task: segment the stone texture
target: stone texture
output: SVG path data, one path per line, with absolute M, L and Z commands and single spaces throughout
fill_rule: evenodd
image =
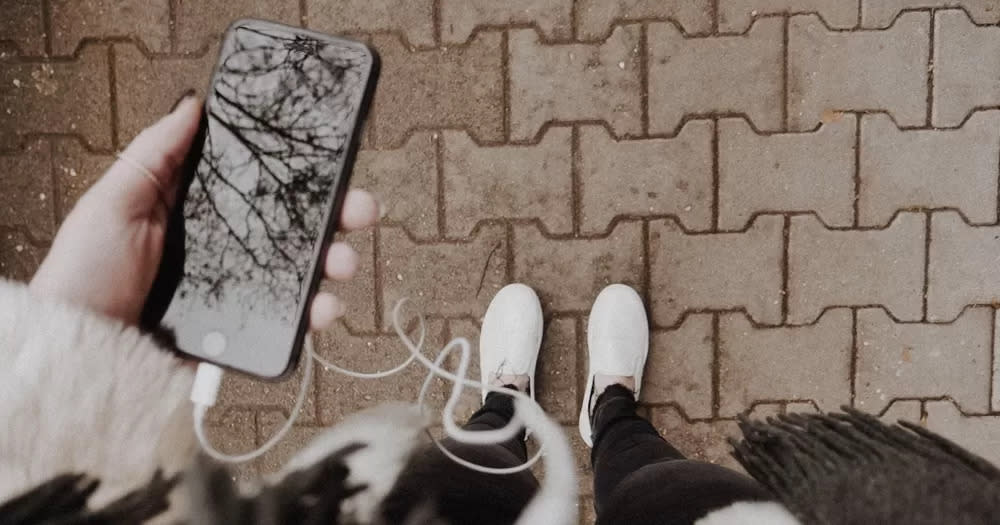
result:
M 411 46 L 433 46 L 435 42 L 433 9 L 434 4 L 432 0 L 306 0 L 309 28 L 332 34 L 357 33 L 397 32 L 403 34 Z
M 743 118 L 719 120 L 719 227 L 723 229 L 742 229 L 754 214 L 771 211 L 815 211 L 824 223 L 831 226 L 848 227 L 853 223 L 856 117 L 852 115 L 843 115 L 813 132 L 764 135 L 757 134 Z
M 849 309 L 835 309 L 826 312 L 815 324 L 807 326 L 757 328 L 742 313 L 721 314 L 719 327 L 720 355 L 720 417 L 732 417 L 753 406 L 754 402 L 779 399 L 788 400 L 812 400 L 823 410 L 832 410 L 850 401 L 850 378 L 852 335 L 852 316 Z
M 896 400 L 891 403 L 880 417 L 884 424 L 894 424 L 902 420 L 914 423 L 922 423 L 922 402 L 914 400 Z
M 639 46 L 641 30 L 638 25 L 618 26 L 603 43 L 548 45 L 542 43 L 537 32 L 530 29 L 509 31 L 510 79 L 510 134 L 514 140 L 532 140 L 545 122 L 556 121 L 603 120 L 612 128 L 617 136 L 636 135 L 642 132 L 642 121 Z
M 0 43 L 11 42 L 16 46 L 22 56 L 39 56 L 45 54 L 45 45 L 46 37 L 44 29 L 42 3 L 36 0 L 0 0 Z M 0 59 L 4 55 L 0 53 Z
M 47 247 L 35 245 L 23 232 L 9 230 L 0 232 L 0 277 L 20 281 L 28 281 L 38 268 L 47 251 Z
M 712 414 L 712 371 L 714 350 L 713 314 L 693 314 L 686 317 L 681 325 L 673 330 L 654 331 L 651 335 L 649 352 L 645 369 L 645 378 L 640 398 L 642 403 L 673 404 L 680 408 L 688 418 L 710 418 Z
M 687 422 L 674 407 L 652 408 L 651 422 L 661 435 L 666 440 L 689 459 L 716 464 L 742 472 L 744 471 L 730 454 L 731 450 L 728 439 L 741 437 L 736 421 L 731 420 Z
M 651 308 L 653 324 L 659 326 L 671 326 L 677 323 L 685 311 L 704 309 L 723 310 L 744 310 L 758 323 L 776 324 L 781 322 L 781 299 L 782 279 L 781 272 L 783 219 L 779 216 L 760 216 L 742 233 L 686 234 L 674 220 L 651 221 L 649 235 Z
M 655 133 L 671 133 L 684 117 L 693 114 L 726 113 L 744 113 L 758 130 L 774 131 L 782 128 L 782 42 L 783 20 L 776 18 L 765 18 L 757 21 L 745 35 L 702 38 L 685 38 L 673 23 L 653 23 L 648 27 L 649 110 L 650 130 Z
M 598 39 L 608 34 L 616 23 L 649 19 L 670 19 L 680 24 L 686 33 L 709 33 L 712 28 L 712 2 L 708 0 L 578 0 L 576 8 L 578 38 L 587 40 Z
M 386 35 L 376 36 L 371 40 L 381 57 L 381 80 L 375 97 L 373 112 L 369 121 L 376 146 L 382 148 L 403 143 L 407 135 L 413 130 L 424 128 L 463 128 L 480 141 L 500 141 L 503 137 L 503 114 L 502 35 L 495 32 L 482 32 L 471 40 L 468 45 L 423 51 L 409 51 L 397 37 Z
M 600 290 L 611 283 L 623 283 L 642 289 L 643 270 L 642 245 L 643 241 L 642 226 L 640 222 L 620 222 L 607 237 L 599 239 L 548 239 L 535 226 L 514 226 L 514 263 L 513 280 L 530 284 L 538 294 L 546 311 L 587 311 Z M 573 275 L 572 282 L 567 282 L 566 275 Z
M 267 475 L 276 473 L 282 470 L 286 463 L 300 451 L 311 443 L 315 437 L 323 432 L 324 427 L 306 426 L 300 426 L 296 425 L 289 431 L 281 442 L 254 462 L 261 475 Z M 256 439 L 261 443 L 265 442 L 279 430 L 287 420 L 284 414 L 280 412 L 264 412 L 258 416 L 259 431 Z
M 0 155 L 0 227 L 19 228 L 27 232 L 34 238 L 40 240 L 50 240 L 54 235 L 56 226 L 53 205 L 55 198 L 53 187 L 51 146 L 46 140 L 36 140 L 27 144 L 23 151 Z
M 219 451 L 226 454 L 242 454 L 254 450 L 257 446 L 257 438 L 256 415 L 249 411 L 234 411 L 227 414 L 218 421 L 214 422 L 206 422 L 205 431 L 208 441 Z M 232 474 L 237 481 L 252 482 L 258 478 L 259 472 L 256 462 L 252 462 L 229 467 Z
M 959 126 L 970 112 L 979 107 L 1000 105 L 1000 64 L 993 59 L 1000 53 L 1000 26 L 976 26 L 962 10 L 947 10 L 936 13 L 935 18 L 934 80 L 932 114 L 931 120 L 934 126 L 945 127 Z
M 885 230 L 828 230 L 813 215 L 791 217 L 788 256 L 788 322 L 794 324 L 810 324 L 829 306 L 882 305 L 901 321 L 917 321 L 922 317 L 924 271 L 925 215 L 914 213 L 901 213 Z
M 948 322 L 959 316 L 965 306 L 977 304 L 1000 305 L 1000 277 L 995 270 L 995 262 L 1000 259 L 1000 227 L 970 227 L 956 212 L 945 211 L 932 214 L 931 220 L 931 236 L 928 273 L 927 304 L 927 316 L 930 321 Z
M 793 16 L 789 21 L 788 52 L 788 124 L 791 129 L 802 130 L 814 128 L 822 119 L 823 113 L 832 110 L 857 110 L 888 111 L 900 126 L 915 126 L 925 124 L 927 115 L 927 86 L 930 21 L 927 12 L 909 12 L 902 15 L 890 29 L 875 31 L 841 32 L 828 30 L 816 15 Z
M 537 145 L 516 145 L 485 147 L 479 146 L 466 133 L 459 131 L 446 131 L 443 136 L 444 144 L 443 167 L 444 185 L 445 233 L 450 237 L 466 237 L 480 220 L 495 218 L 539 218 L 549 233 L 558 234 L 572 232 L 571 129 L 561 127 L 550 129 Z
M 417 238 L 432 238 L 438 235 L 438 191 L 437 187 L 438 171 L 436 154 L 440 135 L 428 133 L 414 133 L 399 149 L 375 150 L 362 150 L 358 152 L 351 182 L 352 187 L 366 189 L 377 195 L 385 211 L 381 224 L 400 225 Z
M 991 325 L 993 321 L 993 309 L 980 307 L 969 309 L 952 324 L 896 323 L 880 308 L 858 310 L 857 339 L 856 398 L 857 408 L 870 412 L 879 412 L 894 398 L 932 398 L 949 396 L 967 410 L 977 412 L 989 412 L 992 354 Z
M 76 139 L 52 139 L 52 171 L 57 190 L 58 199 L 55 201 L 56 219 L 60 223 L 72 209 L 77 201 L 93 183 L 97 181 L 116 159 L 110 154 L 88 152 Z
M 963 414 L 959 407 L 948 401 L 932 401 L 926 403 L 926 427 L 931 431 L 936 432 L 966 448 L 971 452 L 981 456 L 995 465 L 1000 465 L 1000 416 L 996 415 L 986 416 L 973 416 Z
M 299 0 L 228 0 L 219 2 L 199 0 L 176 0 L 175 14 L 175 32 L 176 52 L 195 52 L 216 47 L 222 34 L 233 21 L 244 18 L 260 18 L 295 26 L 300 26 Z
M 1000 22 L 1000 9 L 995 0 L 879 0 L 861 2 L 861 22 L 863 27 L 878 28 L 883 28 L 892 24 L 900 12 L 905 9 L 954 8 L 961 8 L 967 11 L 973 20 L 979 24 L 995 24 Z M 943 11 L 947 13 L 952 11 Z
M 581 126 L 579 134 L 578 172 L 580 181 L 581 217 L 581 231 L 586 234 L 604 233 L 616 216 L 673 214 L 690 230 L 709 230 L 712 225 L 712 156 L 713 124 L 706 120 L 689 121 L 674 138 L 633 140 L 616 140 L 602 126 Z
M 300 388 L 304 370 L 305 352 L 303 358 L 295 372 L 286 379 L 278 381 L 266 381 L 235 373 L 225 374 L 218 396 L 217 404 L 208 412 L 206 420 L 217 423 L 230 413 L 237 411 L 263 409 L 280 411 L 287 414 L 294 405 Z M 315 375 L 310 381 L 309 391 L 297 421 L 303 424 L 312 424 L 318 421 L 316 402 L 316 380 Z
M 861 137 L 859 209 L 859 221 L 862 226 L 884 226 L 899 209 L 952 207 L 959 210 L 973 223 L 995 223 L 997 219 L 997 167 L 1000 162 L 1000 151 L 997 130 L 1000 126 L 1000 110 L 975 113 L 959 130 L 901 130 L 884 114 L 863 115 L 861 126 Z
M 440 4 L 442 41 L 448 44 L 465 43 L 476 27 L 516 24 L 532 24 L 537 26 L 548 40 L 567 40 L 573 35 L 571 23 L 573 4 L 573 0 L 552 0 L 548 2 L 539 2 L 535 0 L 509 0 L 501 3 L 491 0 L 442 0 Z
M 83 39 L 92 38 L 122 37 L 141 41 L 148 50 L 155 53 L 164 53 L 170 51 L 169 0 L 50 0 L 49 7 L 51 19 L 53 54 L 58 55 L 72 55 Z
M 718 5 L 719 31 L 726 33 L 741 33 L 751 26 L 755 18 L 771 15 L 791 13 L 817 13 L 830 27 L 838 29 L 847 29 L 852 28 L 857 24 L 858 14 L 858 4 L 854 2 L 821 0 L 720 0 Z
M 586 367 L 586 362 L 578 362 L 577 357 L 582 349 L 578 344 L 577 319 L 568 317 L 557 317 L 549 320 L 546 324 L 542 347 L 540 352 L 536 377 L 537 384 L 536 397 L 539 403 L 548 415 L 562 424 L 574 424 L 578 421 L 582 392 L 577 387 L 577 371 Z
M 390 379 L 363 379 L 350 377 L 331 370 L 327 370 L 319 363 L 317 374 L 317 394 L 320 406 L 319 423 L 325 426 L 334 425 L 354 412 L 392 401 L 412 402 L 416 400 L 426 374 L 425 368 L 417 364 L 412 364 Z M 394 333 L 381 335 L 353 335 L 338 323 L 333 328 L 317 334 L 315 350 L 320 357 L 335 365 L 348 370 L 364 373 L 382 372 L 393 369 L 407 360 L 410 354 Z M 444 344 L 444 324 L 440 321 L 428 321 L 423 352 L 433 359 Z M 444 397 L 438 388 L 429 400 L 432 406 L 443 407 Z M 416 341 L 417 334 L 413 331 L 412 335 Z M 415 308 L 408 311 L 415 314 Z
M 992 392 L 991 407 L 992 411 L 996 412 L 1000 411 L 1000 354 L 1000 330 L 996 330 L 1000 327 L 1000 313 L 995 310 L 994 319 L 993 341 Z
M 415 244 L 400 228 L 384 227 L 379 234 L 379 273 L 382 279 L 383 326 L 389 328 L 392 310 L 399 299 L 409 298 L 414 309 L 430 316 L 468 316 L 476 318 L 482 315 L 494 293 L 506 283 L 506 234 L 504 226 L 483 226 L 470 241 Z
M 359 255 L 359 267 L 353 278 L 347 282 L 326 280 L 322 281 L 320 286 L 323 291 L 331 292 L 346 302 L 347 310 L 344 321 L 349 328 L 357 332 L 375 332 L 379 326 L 376 319 L 377 311 L 376 295 L 377 291 L 375 280 L 376 262 L 374 254 L 375 233 L 371 230 L 362 230 L 344 234 L 338 232 L 336 240 L 345 242 L 357 251 Z
M 108 149 L 112 147 L 107 47 L 98 45 L 86 46 L 74 61 L 60 62 L 0 61 L 0 149 L 15 149 L 21 136 L 34 133 L 78 134 L 92 148 Z
M 177 100 L 189 89 L 194 89 L 202 96 L 208 88 L 211 75 L 217 60 L 217 52 L 214 48 L 205 52 L 198 58 L 149 58 L 132 44 L 121 44 L 114 47 L 118 109 L 119 142 L 123 147 L 142 130 L 169 112 Z

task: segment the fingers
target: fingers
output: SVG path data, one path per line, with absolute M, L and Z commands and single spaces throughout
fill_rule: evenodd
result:
M 343 316 L 346 312 L 346 304 L 334 295 L 326 292 L 319 292 L 316 295 L 310 308 L 310 329 L 313 331 L 321 331 L 330 327 L 335 320 Z
M 112 204 L 125 205 L 130 212 L 149 213 L 162 197 L 171 206 L 176 196 L 176 189 L 180 176 L 180 168 L 190 148 L 200 122 L 202 103 L 197 97 L 191 96 L 183 99 L 172 112 L 141 132 L 122 153 L 126 160 L 118 160 L 95 187 L 96 191 L 104 193 L 103 197 L 114 200 Z M 156 181 L 150 180 L 151 175 Z
M 345 230 L 355 230 L 365 228 L 374 225 L 377 221 L 379 217 L 379 205 L 372 194 L 366 191 L 352 189 L 347 193 L 343 206 L 341 216 L 341 227 Z
M 359 264 L 359 256 L 357 252 L 345 243 L 339 242 L 335 242 L 330 247 L 327 253 L 325 264 L 325 276 L 330 279 L 345 281 L 351 279 L 357 271 Z

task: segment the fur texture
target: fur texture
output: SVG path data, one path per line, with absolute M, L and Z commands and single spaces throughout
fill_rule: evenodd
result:
M 139 330 L 72 306 L 34 295 L 22 284 L 0 280 L 0 354 L 4 363 L 0 370 L 0 419 L 6 426 L 0 437 L 0 502 L 58 475 L 73 472 L 85 473 L 101 482 L 90 503 L 99 506 L 148 483 L 159 468 L 169 475 L 187 467 L 197 450 L 192 430 L 190 408 L 187 400 L 194 374 L 175 357 L 165 352 Z

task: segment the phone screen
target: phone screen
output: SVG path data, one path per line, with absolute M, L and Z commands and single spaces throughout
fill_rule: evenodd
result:
M 205 106 L 207 126 L 200 158 L 183 195 L 183 274 L 162 321 L 175 334 L 177 346 L 187 353 L 258 376 L 279 377 L 294 363 L 305 325 L 309 296 L 315 283 L 314 274 L 334 213 L 341 184 L 346 184 L 345 164 L 360 124 L 359 117 L 373 68 L 374 54 L 362 44 L 261 21 L 244 21 L 234 24 L 226 34 Z

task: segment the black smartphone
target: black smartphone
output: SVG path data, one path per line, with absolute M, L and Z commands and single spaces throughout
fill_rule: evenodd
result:
M 202 127 L 188 163 L 188 172 L 168 229 L 164 261 L 143 317 L 155 316 L 183 353 L 261 378 L 280 378 L 295 368 L 308 327 L 309 306 L 322 274 L 322 261 L 337 225 L 362 126 L 378 74 L 378 56 L 365 44 L 274 23 L 250 19 L 234 22 L 226 32 L 206 99 Z

